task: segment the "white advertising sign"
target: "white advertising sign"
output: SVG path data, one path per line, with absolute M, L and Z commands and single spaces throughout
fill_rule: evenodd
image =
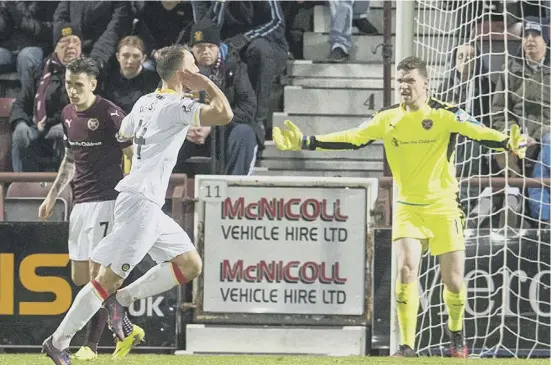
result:
M 204 232 L 203 311 L 225 313 L 317 314 L 333 315 L 362 315 L 364 311 L 364 289 L 367 219 L 367 188 L 320 187 L 224 186 L 218 200 L 206 200 L 204 207 Z M 215 196 L 213 191 L 204 192 L 203 196 Z

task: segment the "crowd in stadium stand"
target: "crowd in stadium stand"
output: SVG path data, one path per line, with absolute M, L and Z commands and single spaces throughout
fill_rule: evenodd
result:
M 96 60 L 101 67 L 99 94 L 117 104 L 127 113 L 140 96 L 155 90 L 160 82 L 155 70 L 156 50 L 174 43 L 189 44 L 202 72 L 207 75 L 227 94 L 235 114 L 234 121 L 226 128 L 192 127 L 174 171 L 192 175 L 201 171 L 188 162 L 195 157 L 209 157 L 213 151 L 224 167 L 220 174 L 248 175 L 271 132 L 271 113 L 278 102 L 273 87 L 284 72 L 288 58 L 302 58 L 302 33 L 311 27 L 311 8 L 319 2 L 237 1 L 113 1 L 2 1 L 0 8 L 0 73 L 16 72 L 21 84 L 21 90 L 13 105 L 9 122 L 12 130 L 11 168 L 17 172 L 56 171 L 63 156 L 60 112 L 68 102 L 64 84 L 65 67 L 76 58 L 86 54 Z M 509 155 L 510 176 L 530 176 L 537 179 L 550 177 L 550 103 L 549 7 L 540 17 L 525 17 L 522 28 L 522 45 L 508 57 L 507 72 L 492 80 L 488 71 L 489 66 L 476 40 L 468 39 L 453 49 L 451 76 L 440 85 L 433 85 L 437 97 L 460 106 L 489 127 L 505 131 L 507 122 L 516 121 L 532 139 L 524 164 Z M 345 62 L 349 59 L 353 25 L 363 34 L 381 33 L 366 18 L 370 2 L 331 0 L 329 4 L 331 27 L 328 62 Z M 457 149 L 458 177 L 494 174 L 505 167 L 505 154 L 492 155 L 475 142 L 462 142 Z M 519 212 L 523 210 L 526 193 L 531 218 L 549 223 L 550 200 L 549 187 L 525 189 L 508 188 L 504 199 Z M 495 207 L 489 188 L 479 196 L 479 204 L 469 214 L 488 216 Z M 209 103 L 203 93 L 191 96 L 200 102 Z M 472 196 L 472 192 L 464 190 L 463 197 Z
M 459 105 L 487 126 L 504 132 L 511 123 L 518 123 L 530 138 L 526 159 L 521 161 L 513 155 L 492 154 L 477 143 L 460 138 L 456 154 L 457 162 L 457 175 L 462 178 L 477 175 L 501 174 L 506 170 L 510 177 L 528 176 L 537 179 L 550 177 L 549 143 L 550 129 L 550 89 L 551 85 L 549 43 L 549 20 L 541 17 L 528 16 L 523 19 L 520 31 L 521 43 L 509 56 L 507 63 L 495 81 L 491 80 L 487 58 L 482 52 L 476 39 L 470 39 L 454 48 L 452 55 L 451 76 L 440 85 L 436 95 L 447 102 Z M 549 188 L 528 188 L 524 191 L 518 187 L 507 187 L 501 197 L 503 203 L 499 202 L 497 207 L 494 192 L 491 187 L 485 188 L 479 196 L 475 189 L 464 186 L 461 193 L 463 199 L 474 198 L 478 201 L 469 212 L 470 218 L 475 218 L 467 222 L 471 228 L 479 227 L 483 222 L 476 218 L 491 217 L 493 212 L 506 205 L 511 211 L 506 220 L 503 211 L 499 218 L 499 227 L 527 228 L 519 218 L 525 210 L 525 194 L 528 198 L 528 214 L 537 222 L 549 222 Z

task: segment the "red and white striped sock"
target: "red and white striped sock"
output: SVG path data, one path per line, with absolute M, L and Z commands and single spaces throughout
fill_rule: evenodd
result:
M 54 347 L 60 350 L 66 349 L 69 345 L 71 340 L 76 333 L 83 328 L 102 306 L 102 304 L 108 296 L 107 292 L 102 288 L 100 284 L 93 280 L 93 281 L 85 285 L 79 292 L 75 298 L 74 302 L 61 323 L 52 336 L 52 343 Z

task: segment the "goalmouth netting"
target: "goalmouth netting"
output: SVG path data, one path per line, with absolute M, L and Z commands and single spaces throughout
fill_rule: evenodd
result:
M 475 143 L 458 137 L 456 151 L 457 175 L 461 183 L 460 202 L 466 215 L 467 256 L 465 281 L 468 293 L 465 318 L 465 333 L 471 356 L 488 356 L 549 357 L 551 352 L 551 300 L 550 279 L 551 275 L 549 203 L 549 153 L 544 151 L 549 145 L 551 75 L 549 71 L 549 19 L 550 1 L 527 2 L 513 1 L 439 1 L 421 0 L 416 2 L 413 13 L 402 12 L 396 23 L 413 21 L 414 39 L 412 53 L 428 62 L 432 94 L 438 99 L 458 105 L 489 127 L 505 131 L 515 122 L 535 140 L 522 164 L 505 154 L 493 153 Z M 420 281 L 421 304 L 418 319 L 416 347 L 420 354 L 447 355 L 449 342 L 444 330 L 447 314 L 442 299 L 439 267 L 435 259 L 427 255 L 423 258 Z M 541 51 L 538 36 L 544 39 L 544 59 L 539 63 Z M 527 28 L 524 21 L 531 21 Z

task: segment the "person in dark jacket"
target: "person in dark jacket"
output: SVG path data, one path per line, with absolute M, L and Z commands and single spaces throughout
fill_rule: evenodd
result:
M 255 164 L 258 146 L 257 142 L 260 129 L 255 132 L 256 97 L 248 77 L 246 65 L 242 62 L 234 50 L 226 44 L 220 42 L 220 33 L 216 24 L 206 19 L 193 25 L 191 29 L 192 36 L 190 42 L 195 59 L 201 73 L 209 77 L 224 93 L 231 105 L 234 117 L 231 123 L 224 127 L 216 129 L 216 147 L 219 160 L 223 159 L 224 169 L 223 173 L 227 175 L 250 175 Z M 212 131 L 211 127 L 192 127 L 188 131 L 187 140 L 180 149 L 179 160 L 175 172 L 190 172 L 185 162 L 191 156 L 210 156 L 210 147 Z M 202 92 L 197 101 L 208 103 Z
M 285 69 L 287 60 L 288 46 L 285 36 L 285 27 L 282 10 L 278 0 L 264 1 L 193 1 L 194 15 L 196 21 L 206 17 L 216 22 L 221 28 L 221 39 L 232 47 L 238 50 L 241 57 L 247 65 L 249 78 L 257 96 L 257 108 L 256 119 L 259 125 L 269 130 L 269 115 L 275 82 Z
M 106 99 L 110 100 L 120 107 L 128 114 L 137 100 L 144 95 L 153 92 L 160 82 L 160 78 L 157 72 L 149 70 L 143 67 L 143 62 L 145 59 L 145 49 L 143 41 L 138 36 L 127 36 L 120 41 L 118 47 L 116 55 L 117 61 L 116 65 L 108 69 L 103 77 L 102 83 L 102 94 Z
M 132 29 L 133 16 L 130 2 L 124 1 L 61 1 L 58 6 L 54 14 L 54 33 L 59 32 L 59 28 L 64 24 L 71 23 L 79 26 L 82 37 L 82 49 L 83 53 L 97 61 L 101 69 L 104 68 L 115 54 L 118 43 L 124 36 L 129 35 Z
M 58 4 L 58 1 L 5 1 L 0 8 L 0 73 L 5 73 L 17 71 L 22 84 L 28 83 L 27 77 L 29 69 L 38 66 L 45 55 L 52 51 L 52 25 L 53 15 Z
M 437 92 L 437 97 L 446 102 L 460 107 L 486 126 L 490 128 L 490 117 L 491 103 L 490 96 L 494 86 L 488 76 L 488 68 L 484 61 L 479 48 L 475 44 L 465 43 L 453 49 L 451 57 L 452 67 L 449 78 L 443 81 Z M 487 164 L 481 160 L 482 151 L 480 145 L 476 142 L 461 138 L 456 155 L 457 159 L 457 176 L 467 177 L 465 173 L 472 175 L 488 174 Z
M 144 41 L 148 54 L 154 55 L 157 50 L 176 43 L 185 44 L 189 39 L 189 34 L 190 28 L 194 21 L 192 6 L 190 1 L 141 1 L 136 3 L 136 17 L 138 20 L 134 34 L 138 36 Z
M 453 49 L 451 56 L 451 68 L 450 77 L 444 80 L 436 92 L 436 96 L 446 102 L 458 106 L 486 126 L 490 127 L 491 94 L 494 86 L 488 75 L 488 68 L 476 44 L 466 42 Z M 463 179 L 478 175 L 489 175 L 488 150 L 475 141 L 466 138 L 458 135 L 455 155 L 456 159 L 456 176 Z M 484 209 L 487 213 L 491 213 L 492 206 L 486 204 L 485 197 L 491 194 L 491 188 L 487 188 L 481 196 L 480 186 L 469 185 L 461 185 L 460 196 L 463 209 L 469 213 L 469 218 L 475 218 L 480 215 L 480 209 Z M 469 227 L 476 222 L 471 219 L 466 223 Z M 476 206 L 481 202 L 485 204 Z M 476 201 L 474 197 L 480 197 Z
M 61 121 L 61 111 L 69 102 L 65 87 L 65 67 L 72 61 L 81 56 L 82 52 L 80 35 L 78 27 L 66 23 L 55 37 L 55 51 L 38 66 L 28 71 L 27 83 L 22 84 L 20 94 L 12 106 L 10 122 L 13 131 L 12 138 L 12 167 L 15 172 L 31 172 L 46 169 L 56 170 L 62 158 L 63 148 L 62 142 L 63 132 Z M 54 155 L 45 159 L 44 152 L 49 150 L 49 155 L 53 147 Z

